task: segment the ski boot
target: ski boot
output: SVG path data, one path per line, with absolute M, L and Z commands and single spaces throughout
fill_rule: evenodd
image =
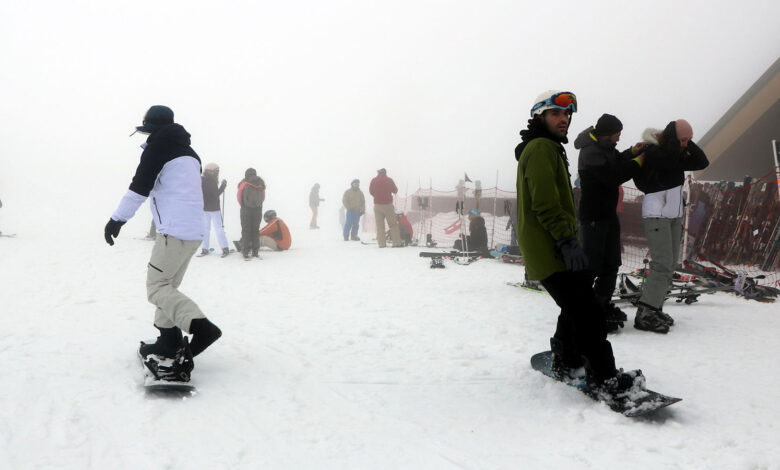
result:
M 229 255 L 230 253 L 230 252 L 229 248 L 226 247 L 222 249 L 222 253 L 221 257 L 223 258 Z
M 662 315 L 659 310 L 641 303 L 638 303 L 638 309 L 636 313 L 634 325 L 635 328 L 641 330 L 664 334 L 668 333 L 671 325 Z

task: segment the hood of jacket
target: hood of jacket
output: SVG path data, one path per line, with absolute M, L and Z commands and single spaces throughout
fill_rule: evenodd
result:
M 516 146 L 515 151 L 515 158 L 518 162 L 527 144 L 532 140 L 536 138 L 544 137 L 564 145 L 569 142 L 567 137 L 560 138 L 550 133 L 544 124 L 540 119 L 534 117 L 528 120 L 528 124 L 526 129 L 520 131 L 521 139 L 521 143 Z M 568 160 L 564 153 L 563 157 L 566 162 L 567 167 L 568 165 Z
M 646 128 L 641 135 L 641 139 L 643 143 L 650 144 L 659 145 L 659 141 L 657 136 L 662 133 L 662 129 L 650 128 Z
M 157 143 L 168 143 L 187 147 L 191 145 L 191 135 L 179 124 L 174 123 L 163 127 L 150 134 L 146 141 L 148 144 Z

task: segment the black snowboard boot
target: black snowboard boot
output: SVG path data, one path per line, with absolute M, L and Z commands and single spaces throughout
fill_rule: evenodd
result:
M 613 400 L 620 400 L 627 397 L 631 392 L 645 390 L 645 379 L 640 369 L 624 372 L 621 368 L 615 372 L 615 375 L 599 382 L 588 380 L 588 384 L 591 390 L 598 395 L 600 399 Z
M 201 249 L 201 252 L 196 256 L 201 257 L 202 257 L 210 254 L 209 250 L 205 249 Z
M 174 358 L 179 350 L 182 346 L 182 332 L 178 327 L 166 328 L 155 327 L 160 331 L 160 335 L 154 343 L 146 343 L 142 341 L 138 352 L 140 356 L 144 359 L 151 354 L 167 358 Z
M 223 258 L 229 255 L 230 253 L 230 252 L 229 248 L 226 247 L 222 249 L 222 253 L 221 257 Z
M 554 337 L 550 339 L 552 355 L 552 364 L 551 368 L 555 375 L 559 378 L 573 377 L 577 375 L 575 371 L 584 365 L 582 358 L 579 354 L 574 353 L 564 346 L 564 342 Z
M 194 365 L 193 357 L 188 342 L 188 338 L 184 337 L 180 346 L 173 357 L 164 357 L 153 354 L 151 354 L 144 359 L 144 364 L 154 376 L 156 380 L 171 382 L 189 382 Z
M 192 357 L 196 356 L 202 352 L 214 342 L 221 337 L 222 333 L 220 329 L 206 318 L 200 318 L 191 320 L 190 329 L 190 333 L 192 333 L 192 341 L 190 346 Z
M 669 332 L 670 324 L 660 315 L 658 310 L 639 302 L 637 312 L 635 317 L 634 328 L 641 330 L 665 334 Z

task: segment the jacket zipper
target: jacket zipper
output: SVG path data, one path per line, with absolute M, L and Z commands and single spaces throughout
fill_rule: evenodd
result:
M 161 226 L 162 224 L 161 216 L 156 202 L 156 197 L 153 197 L 153 201 L 156 213 L 157 213 L 158 219 L 160 223 Z

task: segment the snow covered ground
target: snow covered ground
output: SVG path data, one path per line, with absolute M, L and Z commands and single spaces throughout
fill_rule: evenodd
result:
M 639 332 L 630 325 L 611 338 L 619 366 L 643 369 L 650 388 L 685 400 L 648 419 L 626 419 L 564 385 L 551 381 L 529 367 L 530 355 L 547 348 L 558 311 L 549 296 L 507 286 L 504 282 L 522 280 L 522 267 L 489 260 L 433 271 L 415 248 L 384 249 L 341 240 L 337 227 L 323 223 L 323 230 L 307 231 L 305 217 L 291 222 L 294 249 L 283 253 L 264 253 L 261 261 L 243 262 L 239 256 L 194 258 L 182 287 L 224 331 L 224 337 L 197 359 L 193 380 L 200 392 L 187 400 L 146 396 L 135 351 L 139 339 L 153 338 L 152 307 L 146 302 L 144 280 L 151 243 L 141 240 L 149 217 L 126 225 L 113 249 L 102 240 L 102 225 L 110 212 L 79 230 L 56 233 L 28 229 L 14 238 L 0 238 L 0 469 L 548 469 L 559 468 L 706 469 L 780 469 L 779 343 L 780 316 L 776 305 L 748 301 L 729 294 L 706 295 L 696 305 L 667 304 L 676 324 L 668 336 Z

